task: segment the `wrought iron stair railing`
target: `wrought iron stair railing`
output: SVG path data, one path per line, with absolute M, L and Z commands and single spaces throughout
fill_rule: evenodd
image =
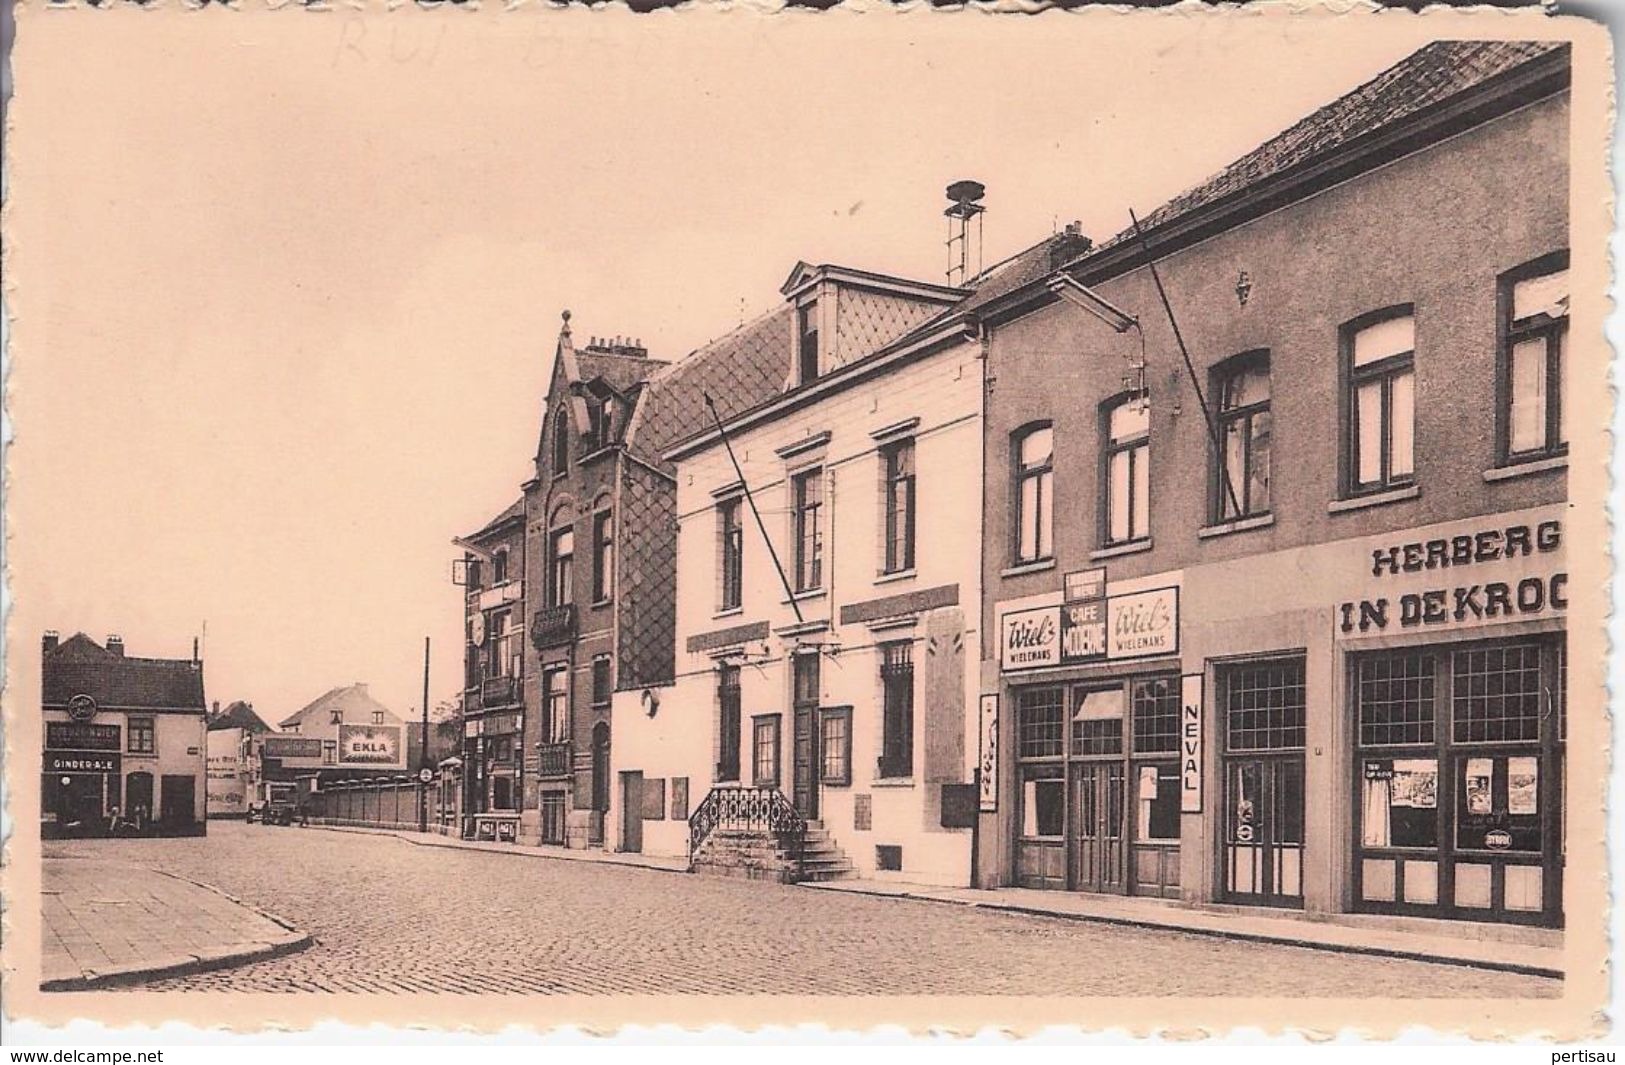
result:
M 717 829 L 761 831 L 768 832 L 793 855 L 799 877 L 808 824 L 785 794 L 775 787 L 714 786 L 689 817 L 689 842 L 688 857 L 690 869 L 702 845 Z

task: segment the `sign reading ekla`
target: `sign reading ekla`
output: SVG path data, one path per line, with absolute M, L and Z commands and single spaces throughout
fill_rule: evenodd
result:
M 1178 654 L 1178 587 L 1168 587 L 1108 596 L 1106 592 L 1106 569 L 1100 568 L 1066 575 L 1063 604 L 1005 613 L 1001 619 L 1001 669 L 1007 672 L 1078 663 Z
M 327 766 L 364 766 L 405 769 L 405 754 L 402 744 L 402 728 L 394 725 L 340 724 L 338 728 L 336 763 L 324 759 L 324 741 L 318 736 L 267 736 L 262 742 L 262 751 L 266 756 L 280 759 L 284 767 L 305 768 Z

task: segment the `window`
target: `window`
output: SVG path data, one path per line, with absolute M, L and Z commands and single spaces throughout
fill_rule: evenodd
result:
M 1105 543 L 1109 545 L 1123 544 L 1145 539 L 1149 534 L 1149 410 L 1145 395 L 1136 394 L 1118 400 L 1106 409 L 1105 486 Z
M 1500 283 L 1502 408 L 1499 414 L 1501 460 L 1507 464 L 1560 455 L 1567 450 L 1561 398 L 1563 379 L 1563 345 L 1567 330 L 1569 294 L 1566 251 L 1533 262 L 1503 277 Z
M 1050 778 L 1024 779 L 1022 801 L 1022 836 L 1031 838 L 1058 837 L 1063 836 L 1065 811 L 1065 783 L 1063 779 Z
M 1433 745 L 1435 738 L 1435 659 L 1432 654 L 1417 652 L 1401 652 L 1361 658 L 1356 671 L 1357 697 L 1359 705 L 1359 740 L 1363 746 L 1398 745 Z
M 490 619 L 486 658 L 486 676 L 492 678 L 505 676 L 510 648 L 510 614 L 506 611 L 491 615 Z
M 542 726 L 543 738 L 542 742 L 551 744 L 567 742 L 569 737 L 568 667 L 563 665 L 546 668 L 543 679 L 544 702 Z
M 565 527 L 552 533 L 550 547 L 551 580 L 549 586 L 550 606 L 562 606 L 573 602 L 573 528 Z
M 595 656 L 592 661 L 592 702 L 595 709 L 607 709 L 612 701 L 613 683 L 611 663 L 611 657 L 606 654 Z
M 128 753 L 149 754 L 156 753 L 155 719 L 151 717 L 130 717 L 128 721 Z
M 1129 687 L 1132 710 L 1133 749 L 1136 754 L 1178 753 L 1179 747 L 1180 697 L 1177 679 L 1168 677 L 1133 681 Z
M 1022 689 L 1017 693 L 1018 715 L 1018 757 L 1024 758 L 1062 757 L 1065 714 L 1061 689 L 1057 688 Z
M 821 779 L 824 784 L 834 786 L 847 786 L 851 784 L 851 707 L 823 709 L 820 719 L 820 737 Z
M 1349 368 L 1347 468 L 1347 490 L 1353 494 L 1391 489 L 1414 481 L 1414 409 L 1415 403 L 1414 320 L 1409 307 L 1362 319 L 1345 328 L 1345 346 Z
M 561 406 L 557 411 L 553 437 L 552 460 L 553 477 L 557 478 L 565 475 L 568 465 L 568 449 L 569 431 L 566 410 Z
M 1081 688 L 1075 690 L 1072 720 L 1072 754 L 1077 755 L 1110 755 L 1121 754 L 1123 749 L 1123 725 L 1125 694 L 1123 687 L 1119 685 L 1110 688 L 1093 690 Z
M 913 569 L 915 564 L 915 449 L 913 440 L 906 440 L 882 448 L 884 513 L 883 518 L 883 573 L 895 573 Z
M 1305 740 L 1305 664 L 1302 657 L 1272 661 L 1252 662 L 1227 667 L 1219 674 L 1219 685 L 1225 718 L 1227 749 L 1232 752 L 1303 748 Z
M 717 781 L 738 781 L 740 771 L 741 709 L 740 670 L 738 666 L 723 665 L 718 672 L 719 742 L 719 755 L 716 776 Z
M 497 586 L 507 581 L 508 552 L 505 548 L 496 550 L 492 557 L 492 583 Z
M 1226 521 L 1261 515 L 1270 511 L 1271 448 L 1272 432 L 1270 405 L 1270 366 L 1268 353 L 1250 353 L 1228 361 L 1217 376 L 1218 432 L 1222 447 L 1217 459 L 1215 520 Z
M 722 502 L 717 506 L 721 583 L 719 608 L 724 611 L 738 609 L 742 602 L 742 551 L 743 537 L 742 514 L 742 500 L 736 497 Z
M 1514 644 L 1458 651 L 1452 655 L 1452 691 L 1453 739 L 1458 743 L 1509 741 L 1534 741 L 1538 739 L 1542 700 L 1540 646 L 1536 644 Z
M 1048 559 L 1052 554 L 1053 472 L 1053 429 L 1047 424 L 1031 428 L 1016 437 L 1014 448 L 1017 539 L 1016 563 L 1024 563 Z
M 377 725 L 383 725 L 385 721 L 384 711 L 373 711 L 371 715 L 372 724 Z
M 479 590 L 481 586 L 482 565 L 480 560 L 475 558 L 467 558 L 467 575 L 466 579 L 467 591 L 471 592 Z
M 753 718 L 753 784 L 758 787 L 776 787 L 779 782 L 780 742 L 780 720 L 778 715 L 772 715 Z
M 323 742 L 323 751 L 322 760 L 325 765 L 337 765 L 337 742 L 332 740 L 327 740 Z
M 330 723 L 337 725 L 343 723 L 344 717 L 342 709 L 332 709 L 330 712 Z
M 802 592 L 820 588 L 822 583 L 822 543 L 820 527 L 820 513 L 822 506 L 822 469 L 815 468 L 792 478 L 796 592 Z
M 595 450 L 610 446 L 613 441 L 613 416 L 614 412 L 613 401 L 607 398 L 595 398 L 588 398 L 587 405 L 589 421 L 589 436 L 588 449 Z
M 1178 766 L 1170 763 L 1138 765 L 1137 810 L 1136 840 L 1145 841 L 1179 841 L 1179 826 L 1181 780 Z
M 816 302 L 809 302 L 797 308 L 799 383 L 804 385 L 817 379 L 819 375 L 819 341 Z
M 880 671 L 883 690 L 882 751 L 879 763 L 879 775 L 883 778 L 899 778 L 911 776 L 913 770 L 912 753 L 914 676 L 911 640 L 884 643 L 880 647 L 881 662 Z
M 615 544 L 612 514 L 608 510 L 596 513 L 593 520 L 594 537 L 593 584 L 594 602 L 601 603 L 609 600 L 612 588 Z

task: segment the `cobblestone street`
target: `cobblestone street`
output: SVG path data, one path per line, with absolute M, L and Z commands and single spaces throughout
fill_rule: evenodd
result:
M 206 838 L 47 843 L 47 854 L 135 861 L 212 884 L 315 935 L 316 943 L 303 952 L 230 969 L 156 981 L 144 988 L 182 990 L 528 993 L 1219 995 L 1555 997 L 1562 983 L 1537 977 L 1148 930 L 1115 927 L 632 868 L 423 847 L 380 836 L 215 822 Z

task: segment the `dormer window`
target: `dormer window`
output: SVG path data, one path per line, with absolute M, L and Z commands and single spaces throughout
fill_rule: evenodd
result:
M 816 300 L 798 306 L 797 311 L 798 358 L 799 383 L 804 385 L 817 379 L 819 375 L 819 357 L 817 312 L 818 306 Z
M 609 446 L 612 441 L 613 406 L 610 400 L 593 398 L 588 401 L 589 431 L 588 450 L 597 450 Z

